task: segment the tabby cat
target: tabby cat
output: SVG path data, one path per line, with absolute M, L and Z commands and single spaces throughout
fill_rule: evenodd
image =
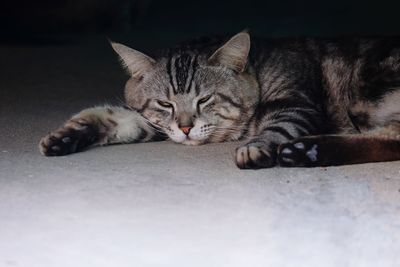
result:
M 80 151 L 90 146 L 120 143 L 145 142 L 170 139 L 175 142 L 190 145 L 199 145 L 207 143 L 244 140 L 245 144 L 236 150 L 235 160 L 238 167 L 246 169 L 267 168 L 278 164 L 282 166 L 324 166 L 400 160 L 400 40 L 396 38 L 352 38 L 337 40 L 308 38 L 255 40 L 251 41 L 248 33 L 242 32 L 228 40 L 202 39 L 162 51 L 158 56 L 151 57 L 118 43 L 111 43 L 130 74 L 125 90 L 126 106 L 104 106 L 86 109 L 71 118 L 60 128 L 44 137 L 40 142 L 40 152 L 47 156 L 59 156 Z

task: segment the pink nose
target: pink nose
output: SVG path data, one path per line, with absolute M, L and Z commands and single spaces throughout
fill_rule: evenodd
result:
M 182 127 L 180 128 L 183 133 L 187 135 L 188 135 L 190 131 L 192 128 L 193 127 Z

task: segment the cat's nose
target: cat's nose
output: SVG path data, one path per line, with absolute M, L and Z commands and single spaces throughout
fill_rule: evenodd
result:
M 180 129 L 184 134 L 189 135 L 190 131 L 193 127 L 180 127 Z

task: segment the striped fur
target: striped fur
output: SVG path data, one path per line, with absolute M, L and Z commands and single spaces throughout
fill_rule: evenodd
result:
M 237 149 L 235 159 L 239 168 L 261 168 L 274 166 L 278 163 L 283 166 L 317 166 L 336 165 L 400 159 L 400 154 L 397 148 L 400 143 L 400 50 L 400 39 L 352 38 L 337 40 L 327 40 L 306 38 L 298 39 L 250 40 L 249 34 L 242 32 L 228 40 L 216 39 L 205 39 L 188 42 L 150 57 L 120 44 L 112 44 L 131 76 L 126 85 L 125 94 L 127 109 L 105 107 L 85 110 L 73 118 L 63 127 L 43 139 L 40 144 L 42 153 L 46 155 L 59 155 L 75 152 L 89 145 L 122 142 L 144 142 L 168 138 L 176 142 L 189 145 L 240 140 L 245 140 L 246 144 Z M 82 118 L 93 129 L 85 134 L 76 135 L 82 125 L 75 123 Z M 66 145 L 61 141 L 72 132 L 77 140 L 75 147 Z M 61 144 L 69 149 L 60 149 Z

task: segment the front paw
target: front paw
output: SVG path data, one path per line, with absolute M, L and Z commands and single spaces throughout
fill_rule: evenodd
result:
M 39 149 L 42 154 L 46 156 L 61 156 L 73 153 L 80 151 L 84 148 L 95 143 L 99 138 L 99 133 L 97 127 L 93 124 L 88 123 L 85 119 L 80 119 L 78 120 L 72 120 L 68 122 L 65 126 L 55 131 L 50 133 L 46 136 L 42 138 L 39 144 Z
M 237 166 L 242 169 L 256 169 L 274 167 L 276 160 L 275 152 L 274 154 L 271 149 L 269 149 L 267 145 L 263 143 L 254 142 L 238 148 L 236 151 L 236 156 L 235 158 Z
M 319 166 L 320 164 L 319 146 L 314 138 L 300 138 L 291 142 L 280 145 L 278 149 L 278 161 L 280 166 L 289 167 L 310 167 Z

